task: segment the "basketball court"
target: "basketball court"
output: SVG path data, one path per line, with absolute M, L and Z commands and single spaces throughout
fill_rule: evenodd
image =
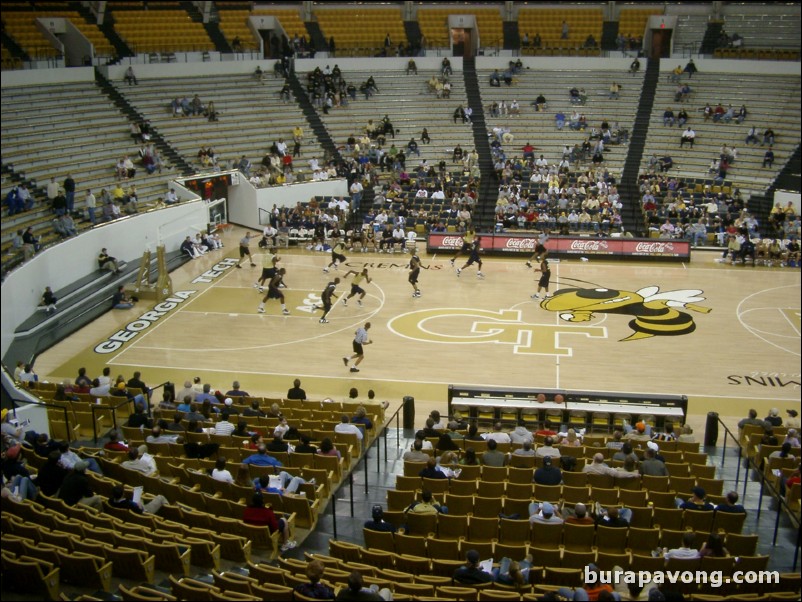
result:
M 416 397 L 419 423 L 431 408 L 445 408 L 448 384 L 679 394 L 687 394 L 693 424 L 712 409 L 727 417 L 743 417 L 749 408 L 792 407 L 800 405 L 800 273 L 797 269 L 732 266 L 714 263 L 718 253 L 696 252 L 690 264 L 642 263 L 566 260 L 552 264 L 551 293 L 563 291 L 547 301 L 530 299 L 540 274 L 526 267 L 524 258 L 485 257 L 482 279 L 471 265 L 458 278 L 447 256 L 422 254 L 421 298 L 413 298 L 408 278 L 408 254 L 348 253 L 346 265 L 324 274 L 331 255 L 299 249 L 281 250 L 289 316 L 283 316 L 278 301 L 268 300 L 265 314 L 256 313 L 261 296 L 253 286 L 261 271 L 261 257 L 254 241 L 252 250 L 257 267 L 234 267 L 240 231 L 225 235 L 226 247 L 190 262 L 172 274 L 174 295 L 162 304 L 142 301 L 132 310 L 110 312 L 38 357 L 36 367 L 42 381 L 74 378 L 80 365 L 96 376 L 108 364 L 114 376 L 139 370 L 149 386 L 169 380 L 181 383 L 197 375 L 215 389 L 228 390 L 235 379 L 252 395 L 282 396 L 298 376 L 311 399 L 345 399 L 351 386 L 359 388 L 361 400 L 372 387 L 379 398 L 399 402 L 405 394 Z M 349 294 L 351 277 L 343 279 L 345 272 L 367 267 L 372 280 L 361 308 L 353 297 L 345 307 L 338 299 L 325 324 L 318 323 L 322 312 L 312 309 L 326 283 L 340 276 L 337 294 Z M 341 358 L 350 355 L 354 330 L 368 321 L 373 324 L 360 373 L 349 373 Z

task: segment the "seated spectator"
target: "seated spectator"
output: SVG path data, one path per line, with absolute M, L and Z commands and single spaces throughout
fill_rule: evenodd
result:
M 557 467 L 552 465 L 552 459 L 549 455 L 543 458 L 543 463 L 542 467 L 535 470 L 533 479 L 536 484 L 547 485 L 560 485 L 562 482 L 562 471 Z
M 429 457 L 427 460 L 427 466 L 420 471 L 418 475 L 422 478 L 437 479 L 445 479 L 447 478 L 446 474 L 437 468 L 437 463 L 435 457 Z
M 702 511 L 710 511 L 714 510 L 713 505 L 705 500 L 706 494 L 705 490 L 702 488 L 697 486 L 692 489 L 692 496 L 686 501 L 684 501 L 680 498 L 676 498 L 676 506 L 681 509 L 697 510 Z
M 324 564 L 318 560 L 312 560 L 307 563 L 306 568 L 306 575 L 310 583 L 300 584 L 294 587 L 294 591 L 308 598 L 330 600 L 334 599 L 334 591 L 326 585 L 320 582 L 325 570 Z
M 671 108 L 667 108 L 663 115 L 663 120 L 664 126 L 673 127 L 675 123 L 675 118 L 673 110 Z
M 117 483 L 112 489 L 111 495 L 109 496 L 108 503 L 110 507 L 120 509 L 130 510 L 136 514 L 157 514 L 164 505 L 169 503 L 163 495 L 158 494 L 150 501 L 144 504 L 128 499 L 123 486 Z
M 476 585 L 484 583 L 489 583 L 494 580 L 492 574 L 483 571 L 480 567 L 480 557 L 478 552 L 472 549 L 467 551 L 465 565 L 455 570 L 452 579 L 453 583 L 457 585 L 461 584 L 466 585 Z
M 383 509 L 381 505 L 374 505 L 372 508 L 372 520 L 364 522 L 364 528 L 376 531 L 381 531 L 394 533 L 396 531 L 396 527 L 392 524 L 384 520 Z
M 506 465 L 508 458 L 507 454 L 497 450 L 497 440 L 489 438 L 487 440 L 487 451 L 482 454 L 482 464 L 488 466 L 502 467 Z
M 663 548 L 663 555 L 667 562 L 670 558 L 685 559 L 690 559 L 699 558 L 700 554 L 698 550 L 694 549 L 695 538 L 696 536 L 694 531 L 686 531 L 683 535 L 681 547 L 669 550 Z
M 440 513 L 447 514 L 448 510 L 446 506 L 440 504 L 434 500 L 431 491 L 424 489 L 421 494 L 421 501 L 413 501 L 405 511 L 406 513 L 421 514 L 436 514 Z
M 595 523 L 594 519 L 588 515 L 586 505 L 582 503 L 578 503 L 574 506 L 573 515 L 565 516 L 564 522 L 567 524 L 590 525 Z M 567 513 L 569 509 L 564 509 Z
M 543 445 L 538 447 L 536 451 L 536 456 L 540 457 L 544 457 L 548 456 L 555 457 L 559 458 L 561 455 L 560 450 L 553 446 L 554 440 L 551 436 L 547 436 L 544 441 Z
M 729 491 L 725 497 L 725 501 L 717 505 L 715 509 L 717 512 L 738 513 L 746 513 L 744 506 L 738 503 L 739 497 L 738 493 L 734 491 Z
M 774 153 L 770 146 L 766 151 L 764 155 L 762 163 L 762 167 L 767 168 L 765 167 L 772 168 L 773 164 L 775 158 Z
M 154 458 L 148 453 L 147 446 L 143 444 L 137 448 L 129 449 L 128 456 L 128 460 L 121 463 L 122 467 L 132 471 L 140 472 L 146 476 L 152 476 L 157 473 L 157 469 Z
M 529 511 L 530 515 L 529 520 L 531 525 L 544 524 L 562 524 L 564 521 L 559 512 L 551 503 L 547 502 L 532 502 L 529 506 Z

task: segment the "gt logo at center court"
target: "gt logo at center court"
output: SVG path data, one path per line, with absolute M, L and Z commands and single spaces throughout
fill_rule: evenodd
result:
M 572 349 L 561 345 L 561 335 L 581 335 L 592 338 L 607 338 L 606 328 L 595 326 L 526 323 L 521 321 L 521 312 L 516 310 L 505 310 L 493 311 L 468 308 L 434 308 L 402 314 L 392 319 L 388 324 L 388 328 L 397 335 L 422 342 L 460 344 L 492 343 L 513 345 L 513 353 L 522 354 L 572 356 Z

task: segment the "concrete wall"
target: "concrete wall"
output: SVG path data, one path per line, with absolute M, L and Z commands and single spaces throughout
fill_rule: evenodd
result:
M 800 66 L 799 62 L 783 61 L 729 60 L 723 59 L 716 59 L 694 58 L 694 63 L 699 71 L 699 75 L 706 73 L 748 74 L 800 76 Z M 674 57 L 675 58 L 662 60 L 660 67 L 661 72 L 671 72 L 679 63 L 684 68 L 688 61 L 684 58 Z
M 239 186 L 229 186 L 228 207 L 228 218 L 229 222 L 260 230 L 262 229 L 260 222 L 260 209 L 271 211 L 274 205 L 278 207 L 294 207 L 299 202 L 306 202 L 316 196 L 348 196 L 347 180 L 343 179 L 328 180 L 321 182 L 307 182 L 277 187 L 256 189 L 245 178 L 241 178 Z
M 41 85 L 74 82 L 89 82 L 94 81 L 94 71 L 92 67 L 78 67 L 67 69 L 41 69 L 23 70 L 3 71 L 0 74 L 0 89 L 19 87 L 31 85 Z
M 110 255 L 129 263 L 138 262 L 146 248 L 155 251 L 157 244 L 164 243 L 168 252 L 177 249 L 185 236 L 205 227 L 209 216 L 203 201 L 191 201 L 186 203 L 161 210 L 134 216 L 95 228 L 78 236 L 46 249 L 8 275 L 2 285 L 2 298 L 0 304 L 0 356 L 5 356 L 12 341 L 15 329 L 30 316 L 39 302 L 44 288 L 48 286 L 57 291 L 97 270 L 97 257 L 101 249 L 106 247 Z

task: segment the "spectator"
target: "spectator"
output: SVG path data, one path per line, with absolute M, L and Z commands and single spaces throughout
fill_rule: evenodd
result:
M 686 531 L 683 535 L 681 547 L 669 550 L 663 548 L 664 557 L 667 561 L 672 558 L 683 559 L 692 559 L 700 557 L 700 553 L 694 548 L 695 536 L 695 532 L 691 531 Z
M 334 591 L 326 585 L 319 582 L 322 577 L 325 570 L 325 567 L 321 561 L 317 560 L 312 560 L 306 564 L 306 575 L 309 580 L 309 583 L 297 585 L 293 590 L 308 598 L 323 599 L 334 599 Z
M 124 77 L 124 81 L 129 85 L 138 85 L 138 82 L 133 70 L 132 66 L 129 66 L 126 71 Z
M 766 151 L 763 158 L 762 167 L 767 168 L 765 167 L 771 168 L 773 167 L 774 157 L 775 159 L 774 152 L 770 146 Z
M 562 482 L 562 471 L 552 464 L 552 459 L 549 455 L 543 458 L 543 463 L 542 467 L 535 470 L 533 479 L 536 484 L 547 485 L 560 485 Z
M 679 498 L 676 499 L 676 506 L 681 509 L 697 510 L 702 511 L 710 511 L 714 510 L 713 505 L 705 500 L 706 494 L 705 490 L 701 487 L 696 486 L 691 489 L 692 495 L 686 502 Z
M 689 126 L 686 129 L 682 134 L 680 147 L 682 148 L 686 142 L 689 143 L 691 148 L 693 148 L 696 134 L 689 124 Z
M 530 517 L 529 518 L 530 524 L 534 525 L 541 524 L 562 524 L 564 521 L 557 509 L 550 502 L 543 502 L 542 504 L 538 502 L 532 502 L 529 506 Z
M 747 513 L 742 504 L 738 504 L 739 497 L 738 493 L 734 491 L 729 491 L 725 497 L 725 501 L 717 505 L 715 509 L 717 512 L 738 513 Z
M 493 581 L 493 575 L 482 570 L 479 565 L 480 561 L 479 553 L 472 549 L 467 551 L 466 556 L 466 564 L 458 569 L 457 568 L 452 577 L 453 584 L 476 585 L 484 583 L 489 583 Z

